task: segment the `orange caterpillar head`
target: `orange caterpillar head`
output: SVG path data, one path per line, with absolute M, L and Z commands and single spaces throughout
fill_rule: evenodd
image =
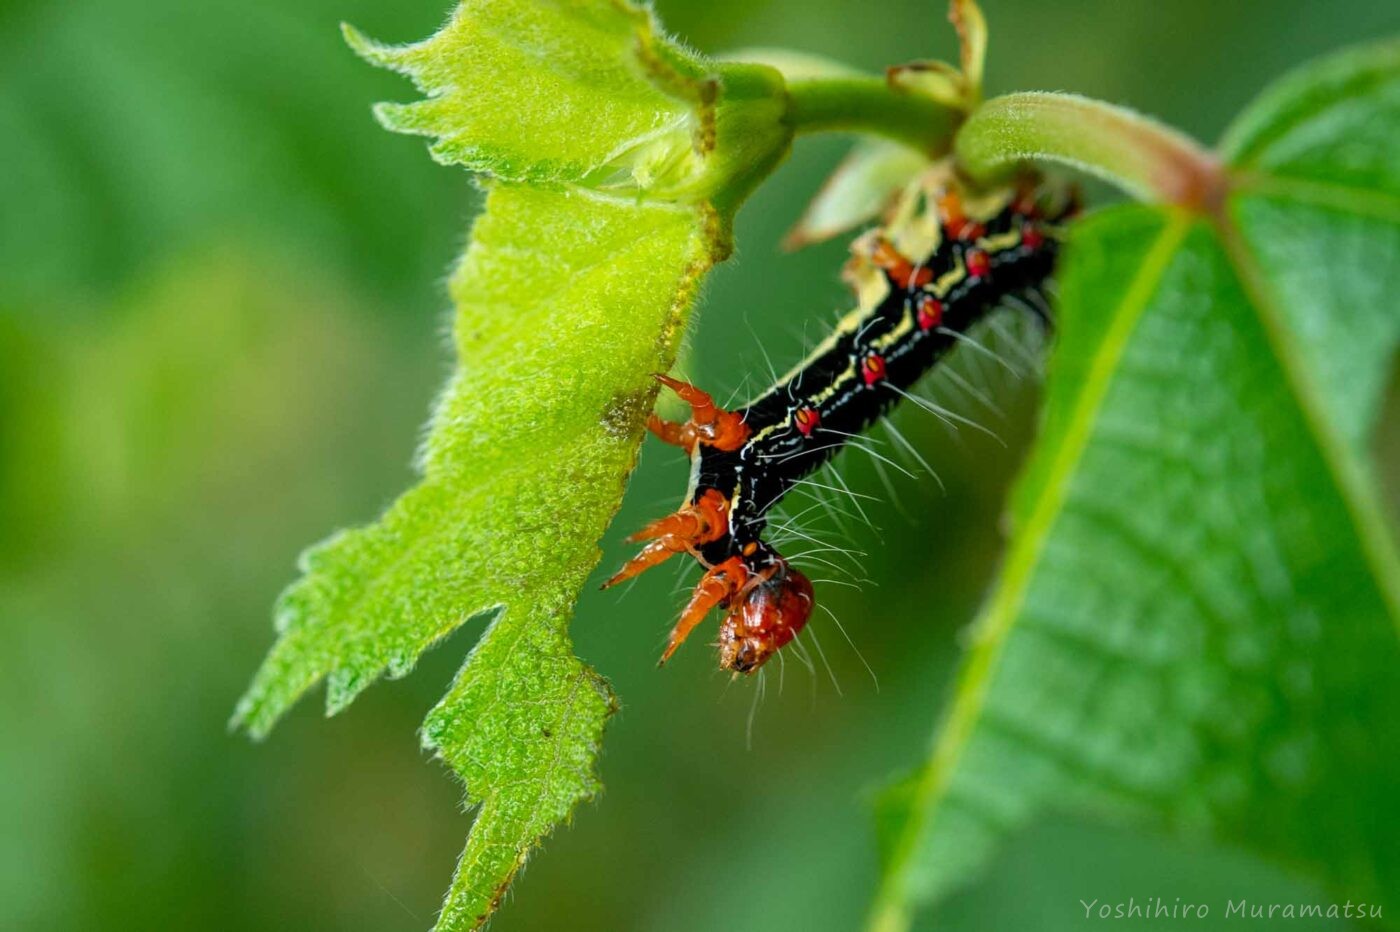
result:
M 778 559 L 766 574 L 752 578 L 750 584 L 734 596 L 720 630 L 719 640 L 721 668 L 739 673 L 752 674 L 780 649 L 794 639 L 807 622 L 814 604 L 812 584 L 804 574 Z

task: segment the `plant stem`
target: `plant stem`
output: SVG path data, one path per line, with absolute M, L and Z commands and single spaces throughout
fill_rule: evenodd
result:
M 993 99 L 973 113 L 958 133 L 954 149 L 964 170 L 975 179 L 992 180 L 1024 160 L 1046 160 L 1068 165 L 1105 179 L 1141 200 L 1174 204 L 1199 212 L 1215 213 L 1223 200 L 1226 180 L 1217 158 L 1185 135 L 1130 110 L 1075 95 L 1033 92 L 1012 94 Z
M 872 76 L 835 75 L 829 76 L 791 79 L 788 84 L 789 105 L 788 120 L 796 133 L 843 131 L 870 133 L 900 142 L 933 156 L 945 154 L 950 150 L 954 134 L 964 115 L 961 111 L 920 95 L 899 91 L 882 78 Z

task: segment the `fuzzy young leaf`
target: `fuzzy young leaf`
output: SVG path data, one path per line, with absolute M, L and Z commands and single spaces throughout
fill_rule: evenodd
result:
M 323 677 L 328 677 L 327 712 L 337 713 L 386 669 L 394 677 L 408 673 L 420 653 L 476 613 L 522 602 L 521 591 L 553 617 L 567 610 L 598 554 L 596 543 L 618 502 L 640 438 L 640 424 L 653 392 L 649 373 L 667 365 L 695 282 L 708 263 L 706 224 L 701 211 L 662 205 L 645 207 L 503 185 L 492 192 L 451 290 L 458 304 L 457 349 L 463 366 L 438 404 L 423 455 L 425 481 L 394 504 L 376 526 L 340 533 L 303 556 L 303 579 L 283 594 L 276 613 L 280 638 L 238 709 L 238 718 L 254 735 L 264 735 L 293 702 Z
M 279 638 L 237 710 L 236 721 L 259 737 L 306 691 L 325 679 L 328 713 L 339 711 L 382 674 L 405 676 L 422 652 L 476 614 L 495 614 L 446 697 L 429 715 L 422 737 L 465 780 L 468 800 L 481 807 L 437 927 L 444 931 L 485 924 L 532 847 L 597 787 L 593 764 L 603 723 L 615 704 L 607 684 L 573 655 L 567 627 L 578 592 L 599 558 L 598 542 L 618 506 L 656 392 L 652 373 L 670 369 L 700 277 L 726 250 L 729 214 L 755 180 L 785 154 L 791 135 L 780 76 L 763 66 L 730 66 L 713 72 L 654 33 L 649 13 L 622 1 L 471 0 L 431 40 L 406 47 L 379 46 L 346 29 L 351 43 L 367 58 L 409 74 L 429 99 L 378 111 L 388 128 L 435 136 L 434 155 L 495 177 L 452 285 L 459 370 L 438 403 L 422 455 L 423 481 L 393 504 L 376 524 L 339 534 L 303 555 L 303 577 L 283 594 L 275 613 Z
M 1400 264 L 1400 179 L 1391 168 L 1400 137 L 1400 46 L 1393 43 L 1336 56 L 1284 81 L 1239 121 L 1225 149 L 1233 191 L 1216 221 L 1165 208 L 1122 207 L 1085 220 L 1075 231 L 1062 273 L 1062 335 L 1054 361 L 1042 439 L 1016 495 L 1014 544 L 976 633 L 928 763 L 887 793 L 879 808 L 883 877 L 872 928 L 904 929 L 913 904 L 931 901 L 984 866 L 998 840 L 1047 807 L 1076 806 L 1133 818 L 1167 829 L 1211 832 L 1283 862 L 1308 866 L 1343 894 L 1395 910 L 1400 860 L 1391 828 L 1399 814 L 1393 790 L 1400 781 L 1400 565 L 1360 459 L 1400 331 L 1393 301 Z
M 431 150 L 436 159 L 518 182 L 579 185 L 617 194 L 733 206 L 786 154 L 793 131 L 787 122 L 788 101 L 781 74 L 764 64 L 710 64 L 660 36 L 650 11 L 627 0 L 590 0 L 584 3 L 549 0 L 466 0 L 440 32 L 422 43 L 400 46 L 377 44 L 346 25 L 346 39 L 365 59 L 408 75 L 428 98 L 411 104 L 380 104 L 375 113 L 389 130 L 436 137 Z
M 346 39 L 365 59 L 408 75 L 427 98 L 410 104 L 379 104 L 375 112 L 389 130 L 437 137 L 431 151 L 436 159 L 515 181 L 580 182 L 596 176 L 628 149 L 650 139 L 662 160 L 686 158 L 696 126 L 704 118 L 697 105 L 714 92 L 699 61 L 657 38 L 648 12 L 622 0 L 581 3 L 551 2 L 547 0 L 470 0 L 459 5 L 447 26 L 425 41 L 401 46 L 380 45 L 346 25 Z
M 591 768 L 600 732 L 613 703 L 607 684 L 574 657 L 566 629 L 578 591 L 599 557 L 597 542 L 617 507 L 653 393 L 649 373 L 667 368 L 698 277 L 710 262 L 709 224 L 700 209 L 634 205 L 504 185 L 492 191 L 451 289 L 458 308 L 456 343 L 462 366 L 437 407 L 424 456 L 424 481 L 397 501 L 377 524 L 339 534 L 304 556 L 304 578 L 285 593 L 276 612 L 281 636 L 239 708 L 239 719 L 261 736 L 304 691 L 326 676 L 328 712 L 339 711 L 383 672 L 404 676 L 420 653 L 474 614 L 498 611 L 449 693 L 429 717 L 423 736 L 464 779 L 470 800 L 482 805 L 438 928 L 469 929 L 483 922 L 530 848 L 596 787 Z

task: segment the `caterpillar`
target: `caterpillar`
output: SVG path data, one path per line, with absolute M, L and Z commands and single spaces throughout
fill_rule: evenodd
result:
M 806 359 L 745 407 L 731 411 L 720 408 L 708 392 L 664 374 L 654 377 L 690 407 L 690 419 L 677 423 L 651 415 L 647 427 L 662 441 L 684 448 L 691 457 L 690 483 L 683 505 L 674 513 L 650 523 L 628 540 L 648 543 L 602 586 L 608 588 L 683 552 L 694 556 L 705 569 L 670 635 L 660 661 L 663 665 L 713 608 L 725 609 L 718 642 L 721 669 L 750 675 L 803 629 L 815 604 L 811 581 L 762 539 L 769 513 L 795 484 L 828 462 L 845 444 L 883 416 L 978 323 L 1009 296 L 1033 298 L 1024 304 L 1043 315 L 1041 291 L 1051 273 L 1066 219 L 1076 210 L 1076 197 L 1032 178 L 990 193 L 970 193 L 945 164 L 908 187 L 884 224 L 854 242 L 848 276 L 857 291 L 858 305 Z

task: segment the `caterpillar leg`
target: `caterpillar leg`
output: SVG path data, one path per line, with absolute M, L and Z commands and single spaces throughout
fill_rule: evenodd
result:
M 690 633 L 705 617 L 712 608 L 727 603 L 743 588 L 750 576 L 740 557 L 734 556 L 707 570 L 700 580 L 669 637 L 667 645 L 658 665 L 664 665 Z
M 728 501 L 717 489 L 708 489 L 696 501 L 683 505 L 677 512 L 652 522 L 627 539 L 635 542 L 650 541 L 636 556 L 627 561 L 621 569 L 604 583 L 602 588 L 606 589 L 663 562 L 678 553 L 691 552 L 701 545 L 715 541 L 728 532 Z
M 724 451 L 738 450 L 748 438 L 749 431 L 741 414 L 724 410 L 718 407 L 710 394 L 690 384 L 662 374 L 655 374 L 656 380 L 676 393 L 679 398 L 691 407 L 691 419 L 682 423 L 667 421 L 654 414 L 649 417 L 647 427 L 664 442 L 684 448 L 688 453 L 693 453 L 697 442 Z

